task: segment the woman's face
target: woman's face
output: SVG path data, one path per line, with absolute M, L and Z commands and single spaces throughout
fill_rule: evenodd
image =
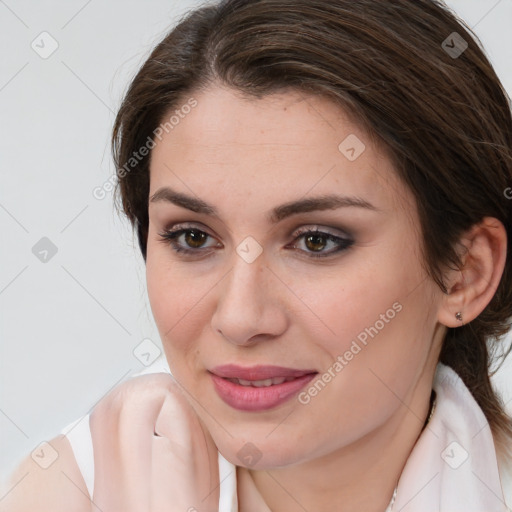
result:
M 393 421 L 415 414 L 420 417 L 418 397 L 429 391 L 438 354 L 431 346 L 438 337 L 437 317 L 441 293 L 428 277 L 421 266 L 419 223 L 412 196 L 396 178 L 390 161 L 346 114 L 327 99 L 292 92 L 246 100 L 231 90 L 213 87 L 182 102 L 194 107 L 181 109 L 158 142 L 151 156 L 147 278 L 149 298 L 170 368 L 223 455 L 234 464 L 255 468 L 271 468 L 304 462 L 340 450 L 344 450 Z

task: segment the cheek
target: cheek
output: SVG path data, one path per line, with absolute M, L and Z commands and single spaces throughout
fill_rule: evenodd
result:
M 322 281 L 323 286 L 315 287 L 307 302 L 322 321 L 319 328 L 310 331 L 310 338 L 325 355 L 323 362 L 329 383 L 322 392 L 324 399 L 315 400 L 317 408 L 329 407 L 333 402 L 340 405 L 340 411 L 354 409 L 360 412 L 355 417 L 373 417 L 379 409 L 383 414 L 397 403 L 396 396 L 405 397 L 423 369 L 428 356 L 435 323 L 434 305 L 428 300 L 432 293 L 432 284 L 425 277 L 420 263 L 412 252 L 403 251 L 400 257 L 392 250 L 386 257 L 380 252 L 378 261 L 365 260 L 364 265 L 351 265 L 349 275 Z
M 334 357 L 349 350 L 353 341 L 358 340 L 363 344 L 374 339 L 392 337 L 400 329 L 414 321 L 415 312 L 424 315 L 421 293 L 414 293 L 423 279 L 421 267 L 414 257 L 403 254 L 399 257 L 392 251 L 387 252 L 380 250 L 373 253 L 370 248 L 366 253 L 369 257 L 354 258 L 341 268 L 323 274 L 320 280 L 301 283 L 304 291 L 302 295 L 303 301 L 314 315 L 309 327 L 315 326 L 312 340 L 321 339 L 325 349 Z
M 193 378 L 201 364 L 201 342 L 207 337 L 205 330 L 209 328 L 213 312 L 211 298 L 215 285 L 220 280 L 219 276 L 208 270 L 200 270 L 192 264 L 172 261 L 167 251 L 149 244 L 146 265 L 146 276 L 148 295 L 153 316 L 158 329 L 168 363 L 173 375 L 184 383 Z
M 370 428 L 384 419 L 400 402 L 398 398 L 405 399 L 424 369 L 428 358 L 435 320 L 433 310 L 427 301 L 432 285 L 427 281 L 415 287 L 405 283 L 405 279 L 355 280 L 340 293 L 325 297 L 325 318 L 336 335 L 322 337 L 322 349 L 329 354 L 323 371 L 328 383 L 325 387 L 319 384 L 320 393 L 312 390 L 313 397 L 304 396 L 304 402 L 311 398 L 310 411 L 314 415 L 329 415 L 336 424 L 343 425 L 347 432 L 357 432 L 361 427 L 360 418 L 367 418 L 366 427 Z M 337 300 L 337 307 L 327 305 Z M 351 417 L 346 416 L 347 411 L 351 411 Z
M 183 351 L 189 349 L 190 340 L 193 336 L 195 327 L 197 323 L 193 321 L 193 317 L 200 308 L 198 304 L 201 295 L 200 282 L 190 281 L 186 275 L 169 262 L 169 259 L 162 256 L 148 246 L 148 255 L 146 265 L 146 275 L 148 295 L 152 313 L 159 331 L 162 342 L 166 351 Z

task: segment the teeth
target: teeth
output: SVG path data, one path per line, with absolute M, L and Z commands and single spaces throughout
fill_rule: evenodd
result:
M 252 381 L 251 385 L 254 387 L 267 387 L 273 385 L 273 379 L 271 378 L 267 379 L 255 381 Z
M 238 378 L 228 379 L 233 382 L 243 386 L 262 387 L 268 387 L 272 385 L 276 385 L 281 384 L 286 381 L 294 380 L 294 377 L 287 377 L 289 378 L 281 377 L 275 377 L 277 378 L 272 378 L 260 380 L 251 381 L 243 379 L 236 379 Z

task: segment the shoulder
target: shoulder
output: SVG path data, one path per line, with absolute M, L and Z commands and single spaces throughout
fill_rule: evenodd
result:
M 56 459 L 45 470 L 37 461 L 38 451 L 27 455 L 9 476 L 8 482 L 3 483 L 1 491 L 0 512 L 24 512 L 28 510 L 35 512 L 56 512 L 73 510 L 75 512 L 91 512 L 90 494 L 69 439 L 63 433 L 49 441 L 46 450 Z M 120 425 L 127 424 L 134 425 L 143 417 L 147 418 L 149 424 L 154 424 L 163 411 L 171 410 L 174 414 L 179 411 L 175 419 L 184 414 L 189 419 L 191 415 L 187 407 L 185 398 L 177 383 L 169 373 L 162 372 L 137 375 L 116 386 L 103 397 L 91 412 L 87 427 L 89 436 L 96 433 L 96 438 L 118 438 Z
M 59 435 L 48 442 L 48 446 L 39 448 L 40 454 L 37 450 L 24 458 L 11 475 L 2 492 L 3 499 L 0 503 L 0 512 L 25 512 L 29 510 L 33 512 L 67 512 L 71 510 L 75 512 L 91 512 L 91 503 L 86 485 L 74 456 L 70 443 L 64 435 Z M 51 457 L 56 459 L 46 468 L 35 460 L 39 456 L 44 457 L 50 454 L 45 454 L 45 450 L 51 452 Z

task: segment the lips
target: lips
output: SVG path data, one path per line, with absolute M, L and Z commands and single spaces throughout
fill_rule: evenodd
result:
M 215 367 L 210 371 L 219 377 L 228 378 L 235 378 L 253 381 L 282 377 L 287 378 L 295 378 L 309 374 L 318 372 L 314 369 L 304 370 L 278 366 L 262 365 L 250 367 L 242 367 L 237 365 L 229 364 Z
M 264 365 L 251 367 L 243 367 L 236 365 L 224 365 L 213 368 L 210 372 L 216 392 L 223 401 L 235 409 L 247 411 L 260 411 L 274 408 L 290 399 L 319 373 L 315 370 L 306 370 Z

